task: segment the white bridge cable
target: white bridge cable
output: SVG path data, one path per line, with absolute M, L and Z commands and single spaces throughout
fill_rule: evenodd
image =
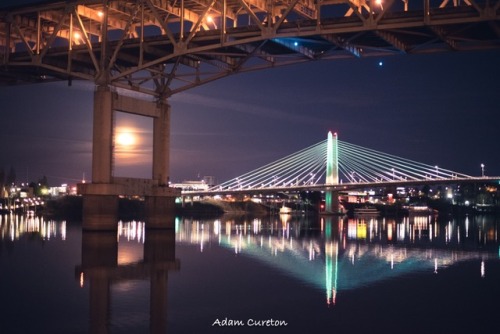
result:
M 416 180 L 435 178 L 453 178 L 462 177 L 467 178 L 471 176 L 462 173 L 458 173 L 450 170 L 430 165 L 384 153 L 349 143 L 339 141 L 339 158 L 344 158 L 365 161 L 364 165 L 374 166 L 378 167 L 378 174 L 384 175 L 383 179 L 387 180 L 396 178 L 400 180 L 404 178 Z
M 376 171 L 370 170 L 369 169 L 370 175 L 367 175 L 366 168 L 359 167 L 356 161 L 352 161 L 347 159 L 339 159 L 339 169 L 340 175 L 343 175 L 348 181 L 352 183 L 361 182 L 375 182 L 379 179 L 383 180 L 384 176 Z M 374 175 L 378 176 L 378 178 L 373 176 Z
M 383 173 L 376 169 L 376 164 L 368 164 L 369 159 L 352 159 L 360 156 L 356 153 L 351 155 L 347 154 L 345 148 L 339 145 L 339 170 L 341 174 L 345 176 L 348 181 L 353 182 L 358 182 L 356 178 L 359 178 L 359 182 L 363 181 L 366 182 L 375 182 L 379 180 L 389 180 Z
M 389 154 L 338 140 L 338 169 L 340 182 L 346 181 L 350 183 L 385 182 L 408 180 L 443 179 L 448 178 L 470 178 L 471 176 L 453 171 Z M 213 191 L 224 190 L 267 188 L 285 187 L 322 184 L 326 183 L 327 139 L 304 149 L 225 182 L 211 189 Z
M 357 173 L 365 181 L 368 177 L 372 182 L 410 179 L 416 180 L 424 178 L 425 174 L 414 171 L 418 170 L 412 166 L 401 164 L 401 162 L 386 158 L 387 160 L 378 158 L 376 159 L 372 156 L 368 156 L 356 151 L 358 160 L 347 160 L 344 164 L 346 169 L 351 168 L 352 172 L 346 172 L 350 177 L 347 179 L 356 179 L 353 173 Z
M 341 158 L 341 161 L 339 162 L 340 166 L 343 166 L 343 172 L 346 176 L 349 181 L 353 182 L 357 182 L 355 177 L 357 177 L 365 181 L 368 179 L 372 182 L 383 181 L 388 181 L 389 179 L 384 173 L 371 167 L 368 165 L 360 163 L 354 160 L 344 159 Z M 342 160 L 346 160 L 345 162 Z
M 267 187 L 273 187 L 302 184 L 311 182 L 314 177 L 316 184 L 321 177 L 316 178 L 317 175 L 323 176 L 326 171 L 326 150 L 320 142 L 316 144 L 264 166 L 227 181 L 213 188 L 212 190 L 227 189 L 243 189 Z
M 367 155 L 363 152 L 355 151 L 350 152 L 346 149 L 345 154 L 341 154 L 340 160 L 341 160 L 340 164 L 345 168 L 344 172 L 349 180 L 356 180 L 354 173 L 355 173 L 365 180 L 368 178 L 373 182 L 382 181 L 388 181 L 396 179 L 396 169 L 393 167 L 398 167 L 397 171 L 398 179 L 401 179 L 401 175 L 411 179 L 418 179 L 418 175 L 414 175 L 408 172 L 408 170 L 413 168 L 410 166 L 405 168 L 399 162 L 389 159 L 379 159 L 379 158 Z M 341 148 L 341 152 L 345 152 Z
M 315 173 L 321 170 L 323 162 L 322 161 L 318 161 L 317 156 L 318 158 L 317 148 L 308 151 L 301 155 L 299 159 L 295 159 L 295 161 L 289 160 L 284 163 L 279 165 L 280 169 L 274 169 L 274 186 L 281 186 L 301 184 L 299 182 L 303 182 L 309 172 Z

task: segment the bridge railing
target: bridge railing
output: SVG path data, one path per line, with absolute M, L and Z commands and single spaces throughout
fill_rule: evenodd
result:
M 334 185 L 324 184 L 313 184 L 266 187 L 236 187 L 236 188 L 216 186 L 207 190 L 202 191 L 196 190 L 188 190 L 180 192 L 182 196 L 204 196 L 227 195 L 244 195 L 265 194 L 288 193 L 307 191 L 317 191 L 321 192 L 326 191 L 343 191 L 364 190 L 372 188 L 377 188 L 392 187 L 396 186 L 405 187 L 429 185 L 447 185 L 467 183 L 477 183 L 484 182 L 488 183 L 495 182 L 500 184 L 500 176 L 481 176 L 477 177 L 460 177 L 427 179 L 397 180 L 370 182 L 347 182 Z

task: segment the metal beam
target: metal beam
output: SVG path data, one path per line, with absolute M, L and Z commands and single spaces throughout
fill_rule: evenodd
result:
M 99 64 L 93 51 L 92 43 L 90 41 L 89 35 L 88 35 L 85 27 L 83 23 L 81 18 L 75 10 L 73 14 L 76 16 L 77 22 L 82 34 L 83 34 L 82 39 L 83 39 L 90 57 L 94 66 L 98 73 L 102 70 Z M 105 43 L 102 44 L 105 45 Z
M 285 10 L 281 15 L 281 16 L 277 22 L 275 24 L 273 28 L 274 31 L 276 32 L 281 25 L 284 21 L 288 15 L 294 8 L 298 2 L 300 0 L 292 0 L 288 7 Z
M 353 45 L 341 38 L 337 36 L 333 35 L 322 35 L 322 38 L 345 50 L 349 52 L 353 55 L 357 57 L 361 57 L 362 53 L 359 47 Z
M 265 30 L 265 28 L 261 21 L 250 7 L 245 1 L 246 0 L 237 0 L 240 2 L 244 9 L 251 18 L 254 23 L 261 29 L 259 30 Z
M 288 39 L 280 38 L 273 38 L 272 41 L 288 48 L 289 49 L 299 53 L 305 56 L 310 59 L 315 59 L 315 55 L 314 51 L 295 41 L 292 41 Z
M 387 31 L 378 30 L 374 32 L 381 38 L 393 46 L 402 53 L 406 53 L 409 47 L 402 41 L 392 33 L 389 31 Z
M 212 9 L 213 6 L 216 2 L 216 0 L 212 0 L 209 6 L 206 7 L 198 19 L 198 20 L 191 28 L 190 33 L 186 39 L 185 44 L 187 45 L 197 33 L 201 24 L 206 20 L 208 12 Z
M 447 3 L 419 2 L 416 11 L 402 9 L 392 0 L 379 6 L 363 0 L 297 0 L 75 0 L 15 8 L 8 12 L 0 12 L 1 73 L 0 77 L 10 81 L 13 73 L 19 73 L 19 78 L 37 78 L 36 69 L 43 69 L 48 78 L 62 79 L 70 77 L 88 78 L 139 91 L 167 95 L 235 73 L 291 64 L 316 59 L 333 59 L 389 55 L 395 52 L 418 53 L 497 48 L 500 31 L 500 0 L 490 0 L 484 3 L 468 0 L 465 6 L 454 7 Z M 310 8 L 323 14 L 315 20 L 303 20 Z M 209 15 L 220 18 L 218 27 L 208 21 Z M 72 32 L 80 31 L 83 36 L 76 41 Z M 155 81 L 160 88 L 154 91 L 149 85 Z M 109 10 L 105 16 L 100 15 L 107 3 Z M 348 7 L 351 17 L 341 16 Z M 29 68 L 33 71 L 33 76 L 25 75 Z M 226 26 L 229 20 L 233 20 L 233 27 Z M 109 79 L 101 77 L 104 71 Z M 295 45 L 294 40 L 304 41 Z

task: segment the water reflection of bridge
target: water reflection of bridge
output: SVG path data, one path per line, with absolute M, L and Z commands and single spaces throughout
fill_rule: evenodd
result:
M 118 237 L 116 232 L 90 232 L 86 231 L 82 232 L 81 262 L 75 269 L 75 278 L 82 288 L 87 286 L 89 293 L 89 333 L 110 333 L 112 310 L 111 302 L 113 291 L 112 286 L 122 282 L 141 280 L 148 280 L 150 285 L 149 306 L 149 325 L 150 333 L 165 333 L 167 322 L 167 292 L 169 272 L 180 270 L 180 262 L 175 256 L 175 235 L 173 229 L 150 229 L 145 233 L 144 222 L 131 222 L 125 223 L 119 222 Z M 8 214 L 10 215 L 0 215 L 0 255 L 4 244 L 14 243 L 23 238 L 44 242 L 56 240 L 66 241 L 66 234 L 68 225 L 79 228 L 78 224 L 70 224 L 65 221 L 47 220 L 40 216 Z M 137 243 L 142 249 L 142 253 L 135 250 L 127 254 L 127 241 Z
M 305 221 L 301 218 L 265 221 L 260 219 L 238 221 L 230 219 L 203 221 L 185 219 L 176 221 L 176 241 L 180 243 L 197 244 L 201 252 L 209 245 L 215 244 L 232 249 L 235 253 L 249 256 L 288 274 L 305 283 L 316 288 L 326 289 L 327 304 L 334 303 L 338 291 L 358 288 L 410 273 L 421 272 L 437 273 L 442 269 L 461 261 L 480 260 L 478 267 L 478 275 L 485 275 L 485 260 L 499 257 L 498 238 L 498 226 L 496 222 L 478 217 L 467 218 L 460 220 L 438 221 L 431 216 L 406 218 L 401 220 L 387 219 L 362 219 L 322 218 L 319 223 Z
M 206 248 L 215 246 L 226 248 L 240 255 L 251 257 L 312 287 L 325 290 L 327 303 L 334 303 L 338 292 L 363 287 L 388 279 L 419 272 L 437 273 L 444 268 L 463 261 L 478 261 L 478 275 L 487 275 L 487 260 L 500 258 L 498 234 L 499 226 L 497 218 L 490 216 L 476 216 L 441 220 L 430 216 L 415 216 L 398 219 L 372 218 L 344 218 L 324 217 L 319 220 L 298 216 L 283 215 L 269 218 L 241 219 L 225 218 L 211 220 L 175 219 L 175 243 L 197 245 L 202 253 Z M 85 234 L 82 247 L 82 265 L 77 268 L 78 278 L 95 285 L 92 290 L 102 297 L 102 291 L 97 293 L 96 286 L 106 290 L 109 283 L 131 279 L 152 279 L 152 272 L 165 273 L 154 285 L 165 286 L 167 271 L 178 268 L 173 247 L 174 234 L 161 233 L 159 238 L 155 236 L 155 231 L 145 229 L 145 223 L 132 221 L 118 224 L 118 242 L 115 234 L 102 234 L 95 243 L 91 234 Z M 67 223 L 45 220 L 41 217 L 0 216 L 0 240 L 18 240 L 24 233 L 38 234 L 42 240 L 65 239 Z M 118 252 L 118 243 L 132 241 L 140 245 L 144 244 L 142 257 L 124 259 Z M 107 312 L 97 312 L 94 325 L 102 330 Z M 165 300 L 161 298 L 156 309 L 164 310 Z M 164 318 L 160 317 L 158 323 L 160 329 L 165 326 Z M 105 280 L 100 284 L 96 283 L 96 278 Z M 94 298 L 91 300 L 103 302 L 103 298 Z M 99 304 L 97 308 L 102 311 L 105 305 Z M 153 295 L 165 296 L 161 293 Z
M 165 333 L 167 322 L 167 284 L 169 273 L 180 269 L 180 261 L 175 258 L 175 236 L 173 230 L 148 230 L 141 240 L 143 244 L 143 258 L 133 262 L 127 262 L 121 263 L 119 256 L 117 235 L 113 232 L 82 232 L 82 251 L 81 264 L 75 268 L 75 274 L 81 286 L 89 285 L 89 333 L 108 333 L 111 315 L 110 309 L 112 296 L 111 285 L 116 283 L 137 280 L 149 280 L 150 285 L 149 306 L 150 333 Z M 127 229 L 135 229 L 136 223 L 127 224 Z

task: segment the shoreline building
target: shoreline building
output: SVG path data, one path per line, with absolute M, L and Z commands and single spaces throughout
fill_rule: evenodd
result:
M 200 180 L 185 180 L 180 183 L 171 183 L 170 186 L 175 188 L 179 188 L 185 191 L 205 191 L 212 187 L 216 185 L 216 178 L 213 176 L 205 176 Z

